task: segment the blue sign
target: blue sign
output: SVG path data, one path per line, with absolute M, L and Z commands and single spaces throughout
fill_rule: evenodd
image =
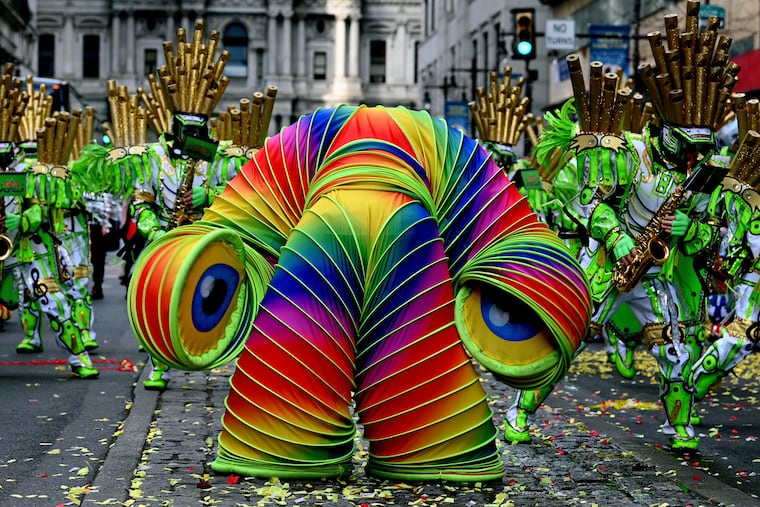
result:
M 570 74 L 568 65 L 566 59 L 562 58 L 563 59 L 558 59 L 556 64 L 558 80 L 560 82 L 570 79 Z
M 470 120 L 470 111 L 467 101 L 456 101 L 448 100 L 445 104 L 445 110 L 444 115 L 447 122 L 450 127 L 458 128 L 467 134 L 469 130 Z
M 615 72 L 619 69 L 623 70 L 625 77 L 629 76 L 629 54 L 631 26 L 629 24 L 621 25 L 612 25 L 608 24 L 598 25 L 593 24 L 589 26 L 590 42 L 590 57 L 591 61 L 601 61 L 604 65 L 604 72 Z

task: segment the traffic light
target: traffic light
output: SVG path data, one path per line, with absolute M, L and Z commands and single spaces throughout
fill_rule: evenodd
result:
M 512 10 L 514 34 L 512 46 L 512 59 L 533 60 L 536 56 L 535 33 L 535 8 L 519 8 Z

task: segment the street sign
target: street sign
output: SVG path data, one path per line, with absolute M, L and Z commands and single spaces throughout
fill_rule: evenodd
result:
M 699 12 L 699 18 L 700 30 L 705 29 L 709 16 L 715 16 L 720 18 L 720 24 L 718 28 L 724 28 L 725 22 L 725 8 L 720 6 L 712 5 L 701 5 Z
M 546 21 L 545 38 L 546 49 L 555 50 L 575 49 L 575 20 L 570 20 L 549 19 Z
M 604 63 L 604 72 L 616 72 L 618 68 L 623 70 L 625 75 L 629 76 L 629 64 L 628 57 L 630 44 L 628 37 L 631 31 L 631 26 L 627 24 L 618 25 L 608 24 L 593 24 L 589 26 L 590 40 L 590 61 L 600 61 Z

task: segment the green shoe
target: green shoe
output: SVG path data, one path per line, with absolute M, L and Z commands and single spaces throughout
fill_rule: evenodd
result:
M 700 438 L 693 435 L 693 431 L 684 426 L 678 425 L 673 425 L 674 435 L 669 439 L 670 447 L 674 450 L 697 450 Z
M 167 387 L 169 380 L 163 377 L 164 370 L 155 370 L 151 372 L 151 373 L 149 378 L 144 381 L 144 388 L 147 390 L 164 391 Z
M 670 447 L 674 450 L 698 450 L 698 446 L 700 438 L 699 437 L 683 438 L 675 437 L 675 436 L 670 439 Z
M 93 379 L 99 377 L 99 372 L 96 368 L 82 365 L 78 366 L 70 365 L 71 367 L 73 376 L 78 378 L 85 379 Z
M 90 339 L 84 342 L 84 347 L 88 352 L 96 350 L 99 346 L 98 342 L 94 339 Z
M 33 343 L 31 338 L 26 337 L 16 346 L 16 352 L 21 354 L 41 353 L 44 349 L 42 345 Z
M 161 391 L 162 393 L 167 387 L 168 381 L 164 379 L 158 378 L 160 379 L 146 379 L 144 382 L 144 388 L 147 390 Z
M 513 444 L 522 443 L 528 443 L 531 441 L 531 437 L 528 424 L 527 423 L 527 413 L 522 411 L 518 411 L 515 423 L 511 423 L 508 418 L 505 418 L 504 423 L 504 437 L 505 441 Z

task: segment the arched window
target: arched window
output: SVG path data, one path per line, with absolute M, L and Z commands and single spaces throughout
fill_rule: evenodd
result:
M 40 77 L 54 77 L 55 73 L 55 34 L 45 33 L 40 35 L 38 45 L 38 73 Z
M 242 24 L 234 23 L 227 26 L 224 31 L 222 41 L 224 48 L 230 52 L 230 58 L 225 67 L 225 74 L 230 77 L 246 77 L 248 72 L 247 70 L 248 58 L 248 36 L 245 28 Z

